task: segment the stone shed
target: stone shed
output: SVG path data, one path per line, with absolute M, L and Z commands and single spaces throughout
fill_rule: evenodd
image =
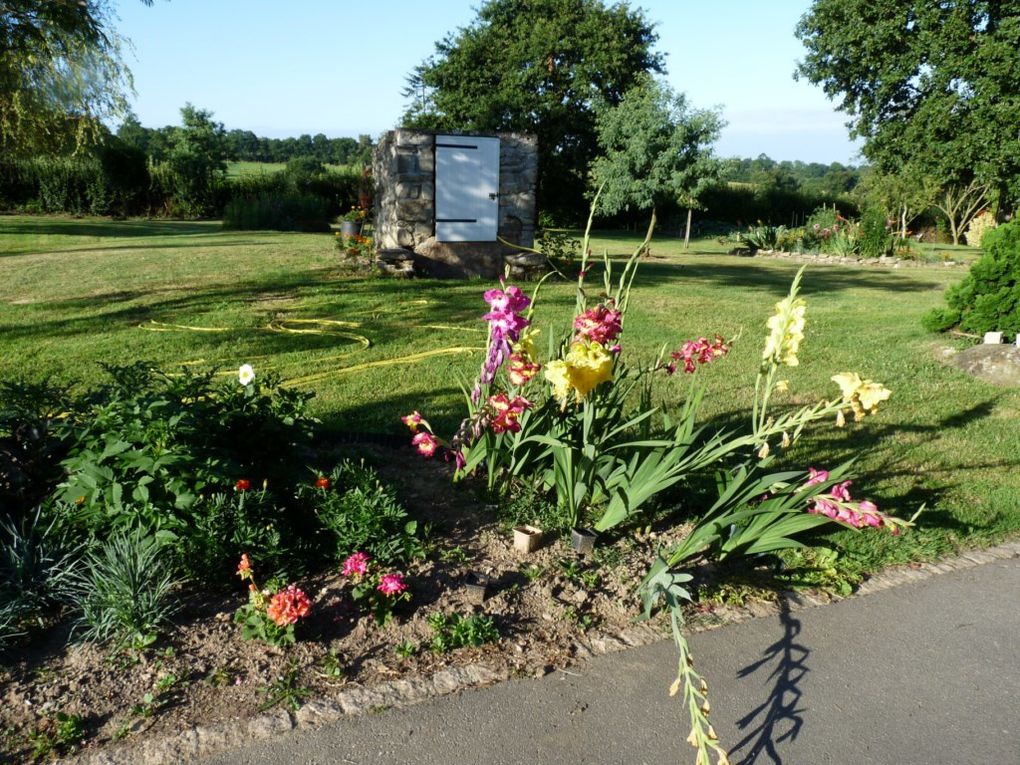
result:
M 535 136 L 515 133 L 467 134 L 398 129 L 388 132 L 377 144 L 372 165 L 375 185 L 374 220 L 376 243 L 381 260 L 412 262 L 416 271 L 435 276 L 479 276 L 491 278 L 502 274 L 506 263 L 525 268 L 536 259 L 511 246 L 534 247 L 536 217 L 537 145 Z

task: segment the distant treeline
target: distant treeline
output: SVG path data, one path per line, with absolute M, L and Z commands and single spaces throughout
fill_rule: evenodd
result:
M 284 163 L 299 157 L 313 157 L 323 164 L 348 165 L 370 165 L 374 145 L 371 136 L 364 134 L 355 139 L 348 137 L 330 138 L 320 132 L 313 136 L 306 134 L 281 139 L 262 137 L 249 130 L 233 129 L 222 133 L 223 147 L 229 160 L 271 163 Z M 116 133 L 120 139 L 143 150 L 150 159 L 156 162 L 166 161 L 172 149 L 177 126 L 167 126 L 159 128 L 144 127 L 133 114 L 129 114 Z

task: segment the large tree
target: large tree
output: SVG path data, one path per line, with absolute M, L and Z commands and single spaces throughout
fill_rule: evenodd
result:
M 808 50 L 797 74 L 819 85 L 849 116 L 851 133 L 864 139 L 863 153 L 884 172 L 898 172 L 906 165 L 932 179 L 943 189 L 988 188 L 1001 207 L 1016 205 L 1020 195 L 1020 5 L 1014 0 L 816 0 L 795 31 Z
M 537 134 L 539 143 L 539 195 L 542 208 L 569 214 L 583 206 L 584 174 L 597 153 L 594 109 L 597 102 L 616 104 L 643 73 L 664 71 L 664 57 L 651 49 L 658 37 L 642 12 L 623 3 L 607 6 L 600 0 L 490 0 L 483 2 L 474 21 L 436 44 L 436 53 L 412 72 L 405 95 L 413 99 L 404 119 L 406 125 L 447 130 L 488 131 L 519 131 Z
M 124 112 L 126 105 L 124 94 L 131 87 L 130 74 L 119 59 L 122 41 L 110 27 L 110 4 L 108 0 L 1 0 L 0 5 L 0 155 L 23 155 L 78 146 L 103 133 L 102 120 Z M 153 0 L 141 0 L 149 6 Z
M 602 211 L 611 214 L 630 208 L 655 211 L 668 203 L 677 204 L 688 209 L 688 237 L 691 210 L 700 206 L 698 200 L 702 192 L 719 177 L 720 165 L 712 156 L 711 145 L 717 140 L 724 122 L 717 111 L 691 109 L 684 95 L 676 93 L 664 82 L 645 75 L 635 87 L 626 92 L 620 104 L 598 108 L 596 122 L 597 136 L 602 153 L 592 164 L 592 178 L 600 188 L 599 205 Z

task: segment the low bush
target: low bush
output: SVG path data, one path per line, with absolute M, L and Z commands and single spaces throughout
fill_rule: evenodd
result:
M 313 507 L 317 518 L 329 540 L 328 545 L 337 559 L 343 559 L 357 552 L 368 553 L 377 563 L 388 564 L 404 562 L 423 554 L 422 542 L 416 537 L 417 522 L 409 518 L 407 512 L 390 488 L 382 484 L 376 472 L 361 461 L 342 461 L 325 479 L 320 479 L 317 486 L 305 486 L 299 489 L 299 497 Z
M 933 331 L 943 331 L 957 324 L 965 331 L 981 334 L 990 331 L 1000 331 L 1014 336 L 1020 332 L 1020 221 L 1012 221 L 986 233 L 983 238 L 984 254 L 972 265 L 968 274 L 960 283 L 949 288 L 946 293 L 947 308 L 935 308 L 922 318 L 923 327 Z
M 330 231 L 328 202 L 321 197 L 305 193 L 276 193 L 231 199 L 223 211 L 223 228 L 238 230 L 265 230 L 319 232 Z
M 887 219 L 885 213 L 879 208 L 870 208 L 863 213 L 860 222 L 860 254 L 867 258 L 878 258 L 892 255 L 894 247 L 894 235 L 891 229 L 892 222 Z

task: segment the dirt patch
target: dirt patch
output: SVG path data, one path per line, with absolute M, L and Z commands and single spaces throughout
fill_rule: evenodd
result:
M 0 673 L 0 730 L 4 730 L 3 747 L 17 762 L 31 758 L 33 732 L 53 729 L 56 713 L 82 716 L 86 734 L 75 751 L 92 751 L 119 740 L 131 743 L 201 725 L 243 720 L 263 714 L 274 698 L 283 709 L 290 699 L 331 699 L 346 690 L 398 679 L 426 676 L 446 668 L 482 663 L 502 676 L 540 675 L 591 655 L 585 646 L 604 635 L 617 635 L 631 628 L 640 605 L 633 593 L 660 545 L 683 537 L 684 528 L 601 544 L 593 557 L 580 557 L 561 539 L 550 540 L 528 556 L 513 549 L 511 536 L 469 489 L 451 490 L 449 465 L 423 461 L 408 449 L 364 446 L 357 451 L 382 467 L 383 478 L 396 487 L 412 516 L 430 528 L 429 556 L 406 571 L 413 595 L 389 625 L 380 627 L 357 611 L 338 565 L 298 582 L 314 599 L 313 615 L 298 625 L 298 645 L 283 651 L 242 639 L 232 614 L 247 599 L 243 583 L 226 595 L 190 588 L 171 634 L 143 654 L 112 656 L 102 647 L 67 642 L 67 625 L 55 625 L 14 650 Z M 434 633 L 427 616 L 435 613 L 483 613 L 493 619 L 501 633 L 498 643 L 441 653 L 429 650 Z M 482 574 L 491 581 L 484 602 L 473 603 L 466 584 L 473 574 Z

